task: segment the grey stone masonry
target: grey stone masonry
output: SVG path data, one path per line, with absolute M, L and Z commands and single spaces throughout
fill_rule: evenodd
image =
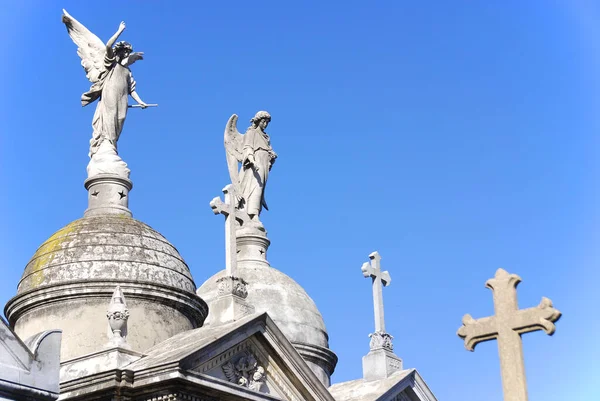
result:
M 88 208 L 85 212 L 84 217 L 111 214 L 124 215 L 129 217 L 133 216 L 128 207 L 129 193 L 133 186 L 132 182 L 128 179 L 114 174 L 98 174 L 86 180 L 84 185 L 88 192 Z
M 56 400 L 59 395 L 59 363 L 62 334 L 60 330 L 51 330 L 42 332 L 35 335 L 23 342 L 9 327 L 1 317 L 0 320 L 0 400 Z

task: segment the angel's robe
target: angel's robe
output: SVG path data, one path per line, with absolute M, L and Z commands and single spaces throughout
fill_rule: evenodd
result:
M 113 146 L 116 153 L 117 142 L 123 128 L 127 112 L 128 101 L 128 97 L 135 89 L 136 84 L 129 68 L 117 62 L 115 58 L 106 56 L 104 62 L 106 70 L 100 77 L 99 81 L 93 84 L 89 91 L 82 95 L 82 105 L 84 106 L 99 98 L 92 123 L 93 129 L 93 135 L 90 141 L 90 157 L 92 157 L 98 150 L 103 141 L 107 141 Z
M 259 215 L 263 206 L 268 210 L 264 197 L 264 192 L 270 169 L 277 156 L 270 145 L 270 139 L 268 135 L 259 128 L 250 127 L 243 137 L 243 149 L 242 147 L 243 158 L 242 167 L 240 173 L 240 192 L 245 204 L 246 213 L 253 215 Z M 258 168 L 258 172 L 248 164 L 248 159 L 250 155 L 254 155 L 254 165 Z

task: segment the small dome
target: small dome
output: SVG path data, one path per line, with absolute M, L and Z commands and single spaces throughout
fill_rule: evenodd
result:
M 337 363 L 337 356 L 329 349 L 328 336 L 322 316 L 313 301 L 299 284 L 283 273 L 269 266 L 265 263 L 250 262 L 246 261 L 242 265 L 238 265 L 236 276 L 243 278 L 248 284 L 248 294 L 246 301 L 255 308 L 255 313 L 267 312 L 286 337 L 294 346 L 320 380 L 327 388 L 330 384 L 330 378 Z M 197 294 L 209 303 L 217 296 L 217 280 L 227 273 L 223 270 L 207 280 L 198 290 Z
M 130 314 L 128 321 L 127 341 L 133 350 L 141 352 L 180 332 L 202 326 L 209 310 L 205 302 L 195 294 L 195 285 L 188 267 L 174 246 L 160 234 L 144 223 L 122 214 L 107 214 L 85 217 L 75 221 L 58 231 L 40 246 L 26 267 L 18 288 L 17 295 L 6 304 L 5 313 L 18 334 L 25 338 L 45 329 L 60 329 L 64 332 L 60 359 L 64 361 L 101 350 L 107 345 L 107 309 L 113 292 L 118 284 L 125 296 Z
M 271 267 L 256 266 L 239 268 L 237 275 L 248 282 L 248 293 L 247 302 L 253 306 L 256 313 L 268 312 L 269 315 L 292 343 L 305 344 L 328 348 L 328 336 L 323 319 L 313 300 L 308 295 L 301 286 L 288 276 L 281 272 Z M 223 270 L 209 279 L 198 289 L 197 294 L 209 304 L 217 295 L 217 285 L 216 280 L 224 276 L 226 272 Z
M 188 267 L 174 246 L 159 233 L 144 223 L 124 215 L 106 215 L 94 217 L 84 217 L 69 224 L 58 231 L 40 246 L 27 265 L 18 287 L 18 294 L 42 287 L 71 281 L 84 280 L 102 281 L 106 280 L 146 282 L 158 284 L 193 293 L 195 286 Z

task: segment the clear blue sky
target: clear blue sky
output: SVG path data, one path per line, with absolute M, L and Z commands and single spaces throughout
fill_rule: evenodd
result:
M 502 400 L 496 342 L 481 344 L 473 354 L 466 351 L 456 333 L 465 312 L 479 318 L 493 313 L 492 296 L 483 284 L 500 266 L 523 277 L 518 299 L 522 308 L 537 305 L 545 295 L 564 313 L 553 338 L 539 332 L 523 336 L 530 400 L 598 400 L 599 321 L 597 292 L 599 247 L 598 143 L 600 94 L 600 4 L 590 1 L 523 1 L 338 2 L 93 2 L 7 1 L 0 12 L 0 50 L 4 56 L 0 68 L 0 203 L 1 305 L 14 295 L 22 270 L 38 246 L 53 232 L 82 215 L 87 205 L 84 178 L 94 105 L 82 109 L 78 97 L 90 87 L 60 17 L 62 6 L 105 41 L 124 19 L 128 28 L 122 37 L 147 56 L 132 67 L 140 97 L 161 107 L 130 112 L 118 147 L 130 167 L 134 184 L 130 205 L 135 217 L 154 227 L 176 245 L 187 262 L 198 285 L 223 267 L 223 220 L 212 215 L 208 203 L 228 181 L 221 133 L 230 114 L 239 114 L 241 131 L 256 111 L 266 109 L 274 116 L 268 131 L 279 157 L 270 178 L 267 196 L 271 210 L 262 217 L 273 243 L 268 256 L 271 264 L 297 280 L 313 298 L 323 314 L 339 363 L 332 380 L 338 382 L 361 377 L 361 358 L 368 350 L 368 335 L 373 329 L 371 289 L 359 268 L 371 251 L 378 250 L 394 281 L 384 292 L 388 331 L 395 336 L 395 348 L 407 368 L 416 367 L 441 401 Z

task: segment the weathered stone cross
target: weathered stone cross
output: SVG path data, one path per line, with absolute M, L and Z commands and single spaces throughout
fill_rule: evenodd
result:
M 402 361 L 393 351 L 393 337 L 385 331 L 385 325 L 382 287 L 390 284 L 391 278 L 387 271 L 381 271 L 380 262 L 381 258 L 378 252 L 374 252 L 369 255 L 370 261 L 363 264 L 361 268 L 364 277 L 368 277 L 372 278 L 372 285 L 374 302 L 375 322 L 375 332 L 369 335 L 370 339 L 370 350 L 368 354 L 364 356 L 362 360 L 363 370 L 363 378 L 367 381 L 384 379 L 388 377 L 396 371 L 402 370 Z
M 372 277 L 373 298 L 374 300 L 375 324 L 375 332 L 385 332 L 384 310 L 383 301 L 382 286 L 388 286 L 391 282 L 391 277 L 387 271 L 381 272 L 380 263 L 381 258 L 377 251 L 376 251 L 368 255 L 372 262 L 365 262 L 361 268 L 364 277 Z
M 541 303 L 536 307 L 519 310 L 517 302 L 516 288 L 521 279 L 518 275 L 510 274 L 502 269 L 498 269 L 494 277 L 486 282 L 486 287 L 491 289 L 493 293 L 495 316 L 481 318 L 476 320 L 467 314 L 462 318 L 463 325 L 457 332 L 458 336 L 464 339 L 466 349 L 472 351 L 478 343 L 491 340 L 497 339 L 498 343 L 504 397 L 504 401 L 528 401 L 524 365 L 521 334 L 539 330 L 544 330 L 547 334 L 552 335 L 556 329 L 554 324 L 562 314 L 554 308 L 550 299 L 543 297 Z
M 215 214 L 223 214 L 226 218 L 225 228 L 226 270 L 228 276 L 235 277 L 237 272 L 237 255 L 236 234 L 237 224 L 243 224 L 249 220 L 249 216 L 244 212 L 236 209 L 234 188 L 232 184 L 228 184 L 223 190 L 225 201 L 223 203 L 219 197 L 215 197 L 210 203 L 211 208 Z

